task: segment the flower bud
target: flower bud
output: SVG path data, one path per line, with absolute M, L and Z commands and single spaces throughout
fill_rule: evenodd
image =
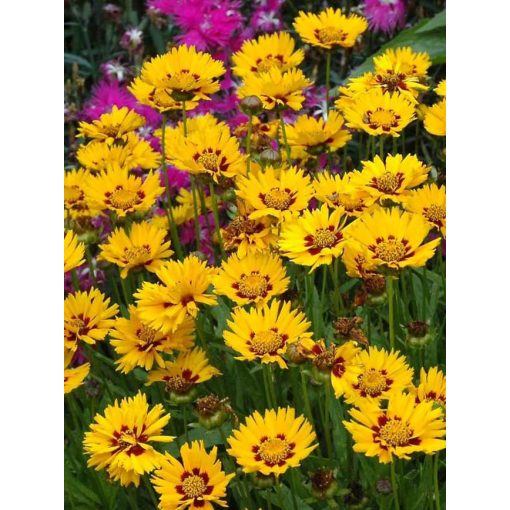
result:
M 255 115 L 261 112 L 262 108 L 262 102 L 258 96 L 253 95 L 243 98 L 240 102 L 240 108 L 242 112 L 250 116 Z
M 261 152 L 258 157 L 260 162 L 263 167 L 271 165 L 272 166 L 279 166 L 282 161 L 281 155 L 275 149 L 267 148 Z

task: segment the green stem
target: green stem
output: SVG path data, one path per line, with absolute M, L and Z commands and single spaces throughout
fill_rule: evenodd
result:
M 199 217 L 198 208 L 197 187 L 195 177 L 192 175 L 190 175 L 191 184 L 192 188 L 193 208 L 194 216 L 194 223 L 196 242 L 196 248 L 199 252 L 201 248 L 201 239 Z
M 391 482 L 394 500 L 395 506 L 395 510 L 400 510 L 400 508 L 398 496 L 398 488 L 396 476 L 395 471 L 395 461 L 393 460 L 390 465 L 391 477 Z
M 247 176 L 251 175 L 250 174 L 251 166 L 251 148 L 252 126 L 252 121 L 253 117 L 250 113 L 249 117 L 247 129 L 246 144 L 247 166 Z
M 221 254 L 223 258 L 226 258 L 226 253 L 225 251 L 221 233 L 219 214 L 219 210 L 217 201 L 217 197 L 215 191 L 213 181 L 209 185 L 210 194 L 211 198 L 215 228 L 217 239 L 220 249 Z
M 393 350 L 395 349 L 395 310 L 394 308 L 395 304 L 394 302 L 395 298 L 394 277 L 390 275 L 387 278 L 387 285 L 388 307 L 388 313 L 390 345 L 390 349 Z
M 329 115 L 329 107 L 330 107 L 329 103 L 330 85 L 331 63 L 331 52 L 329 49 L 326 53 L 326 111 Z
M 277 115 L 279 119 L 282 131 L 282 134 L 287 154 L 287 162 L 289 166 L 291 163 L 291 150 L 289 145 L 288 142 L 285 125 L 281 112 L 278 108 L 277 113 Z
M 433 471 L 434 475 L 434 494 L 435 506 L 436 510 L 441 510 L 441 505 L 439 489 L 438 473 L 439 469 L 439 453 L 434 454 L 434 467 Z
M 173 215 L 171 197 L 170 185 L 166 162 L 166 144 L 165 135 L 167 119 L 167 115 L 163 113 L 162 120 L 162 124 L 161 129 L 162 133 L 161 144 L 161 153 L 162 157 L 161 161 L 161 165 L 165 181 L 166 193 L 166 209 L 172 243 L 175 249 L 177 257 L 182 260 L 183 256 L 183 253 Z

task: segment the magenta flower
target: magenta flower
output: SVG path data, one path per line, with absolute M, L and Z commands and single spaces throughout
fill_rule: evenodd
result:
M 399 29 L 404 27 L 406 15 L 406 4 L 405 0 L 365 0 L 363 8 L 366 17 L 369 23 L 370 29 L 376 32 L 382 32 L 389 33 L 398 28 Z

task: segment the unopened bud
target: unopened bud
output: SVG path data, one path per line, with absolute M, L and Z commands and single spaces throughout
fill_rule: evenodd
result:
M 253 95 L 243 98 L 240 102 L 240 108 L 242 112 L 248 115 L 256 115 L 261 112 L 262 108 L 262 102 L 258 96 Z

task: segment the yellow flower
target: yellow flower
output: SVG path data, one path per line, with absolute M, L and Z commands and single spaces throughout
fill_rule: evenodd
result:
M 333 260 L 341 255 L 345 242 L 344 234 L 342 230 L 345 220 L 343 208 L 338 208 L 330 214 L 327 206 L 323 205 L 320 209 L 311 210 L 305 210 L 302 215 L 293 220 L 284 223 L 281 234 L 279 244 L 283 254 L 297 264 L 311 267 L 310 272 L 318 266 L 324 264 L 330 265 Z
M 68 367 L 72 360 L 74 352 L 65 348 L 64 349 L 64 394 L 69 393 L 80 386 L 89 373 L 90 369 L 90 363 L 85 363 L 77 367 L 73 368 L 68 368 Z
M 357 38 L 367 30 L 368 26 L 366 19 L 355 14 L 351 14 L 347 16 L 342 13 L 341 9 L 334 9 L 330 7 L 317 14 L 300 11 L 298 16 L 294 21 L 293 25 L 295 29 L 304 41 L 309 44 L 330 50 L 336 46 L 347 48 L 354 46 Z
M 425 165 L 414 155 L 408 155 L 404 157 L 400 154 L 393 155 L 388 154 L 384 162 L 379 156 L 375 156 L 374 161 L 362 161 L 362 172 L 353 172 L 351 175 L 351 183 L 369 193 L 374 199 L 382 204 L 386 199 L 395 202 L 400 202 L 404 200 L 407 192 L 426 181 L 428 177 L 429 168 Z
M 231 331 L 224 331 L 225 344 L 241 354 L 234 359 L 246 361 L 260 360 L 263 364 L 275 362 L 282 368 L 288 368 L 283 358 L 288 345 L 313 336 L 309 329 L 311 325 L 304 314 L 296 310 L 291 310 L 291 303 L 273 300 L 271 304 L 258 309 L 253 307 L 248 311 L 242 308 L 235 309 L 227 323 Z
M 446 99 L 444 99 L 430 107 L 426 108 L 425 112 L 424 121 L 424 126 L 427 132 L 433 135 L 438 136 L 446 136 Z
M 265 410 L 264 417 L 257 411 L 246 418 L 246 422 L 233 431 L 233 435 L 227 439 L 230 447 L 227 452 L 234 457 L 245 473 L 258 472 L 267 476 L 273 474 L 277 477 L 286 472 L 288 468 L 298 467 L 303 460 L 319 445 L 313 444 L 316 439 L 316 435 L 311 425 L 303 415 L 296 417 L 294 408 L 287 407 L 274 410 Z
M 374 57 L 373 61 L 376 72 L 385 72 L 391 69 L 396 69 L 407 76 L 414 76 L 418 78 L 422 81 L 427 77 L 428 70 L 432 63 L 431 59 L 427 53 L 417 53 L 413 51 L 411 47 L 400 47 L 395 49 L 389 49 L 380 55 Z
M 322 117 L 316 118 L 306 115 L 299 116 L 293 125 L 289 125 L 286 129 L 288 142 L 292 149 L 298 149 L 296 155 L 299 155 L 299 151 L 305 151 L 309 154 L 317 156 L 327 151 L 328 148 L 333 151 L 345 146 L 351 140 L 352 136 L 348 130 L 344 128 L 344 118 L 337 112 L 331 111 L 326 121 Z
M 251 254 L 241 258 L 236 254 L 230 255 L 228 259 L 222 262 L 221 268 L 214 280 L 215 292 L 219 295 L 225 295 L 239 305 L 254 303 L 261 307 L 273 297 L 282 294 L 287 290 L 290 281 L 283 266 L 282 261 L 278 256 L 267 252 Z
M 129 88 L 140 103 L 148 105 L 162 112 L 182 107 L 181 101 L 191 102 L 189 101 L 210 100 L 210 95 L 221 89 L 218 79 L 226 72 L 222 62 L 214 59 L 209 54 L 198 51 L 194 46 L 181 45 L 171 49 L 168 53 L 155 57 L 143 65 L 140 76 Z M 190 109 L 196 105 L 189 104 Z
M 343 208 L 347 216 L 358 216 L 373 204 L 374 200 L 367 191 L 360 189 L 354 185 L 351 178 L 353 173 L 347 173 L 342 176 L 338 174 L 332 174 L 328 171 L 324 171 L 316 174 L 313 184 L 316 198 L 327 205 L 332 208 Z
M 413 373 L 413 369 L 409 367 L 404 356 L 397 351 L 393 351 L 389 352 L 384 349 L 380 349 L 374 346 L 371 346 L 366 350 L 359 352 L 352 362 L 360 367 L 360 372 L 355 383 L 350 385 L 345 392 L 347 402 L 352 403 L 358 407 L 367 399 L 379 400 L 388 397 L 392 392 L 399 391 L 409 388 L 412 383 Z
M 246 157 L 241 154 L 237 138 L 231 135 L 230 130 L 227 126 L 219 125 L 198 131 L 194 131 L 168 152 L 168 160 L 179 169 L 195 174 L 207 173 L 217 181 L 219 176 L 234 177 L 245 172 L 245 163 Z
M 117 318 L 110 332 L 110 343 L 114 348 L 116 353 L 121 357 L 116 361 L 117 369 L 124 373 L 128 373 L 138 366 L 150 371 L 155 363 L 163 369 L 165 361 L 162 354 L 169 354 L 176 350 L 180 351 L 189 349 L 193 346 L 194 340 L 195 321 L 191 318 L 186 318 L 182 324 L 172 333 L 165 334 L 148 326 L 141 322 L 137 308 L 131 304 L 129 310 L 130 318 Z
M 313 194 L 313 189 L 310 182 L 310 178 L 303 170 L 293 167 L 286 169 L 278 169 L 268 166 L 263 171 L 256 173 L 251 173 L 249 177 L 242 177 L 238 179 L 237 184 L 238 190 L 236 195 L 246 201 L 255 210 L 250 213 L 250 218 L 254 219 L 266 216 L 271 216 L 281 220 L 287 219 L 306 208 Z
M 364 401 L 360 403 L 359 409 L 353 408 L 348 412 L 354 420 L 342 422 L 351 434 L 355 443 L 353 448 L 355 452 L 362 453 L 369 457 L 377 456 L 380 463 L 389 463 L 393 461 L 393 456 L 407 460 L 413 452 L 423 452 L 427 454 L 432 454 L 445 448 L 447 443 L 441 438 L 445 436 L 446 431 L 441 409 L 434 409 L 432 401 L 415 404 L 413 395 L 398 392 L 391 395 L 387 404 L 382 409 L 379 403 L 372 401 Z
M 64 244 L 64 272 L 67 272 L 81 265 L 85 262 L 84 255 L 85 248 L 84 244 L 78 241 L 78 238 L 75 233 L 71 230 L 70 230 L 65 233 Z
M 120 274 L 121 278 L 127 278 L 129 271 L 144 268 L 151 272 L 155 272 L 163 265 L 164 259 L 168 258 L 174 253 L 170 248 L 170 242 L 165 242 L 166 232 L 146 221 L 132 224 L 129 233 L 122 228 L 115 229 L 109 236 L 106 243 L 99 245 L 100 252 L 98 260 L 105 260 L 114 264 L 121 268 Z
M 179 353 L 178 357 L 173 361 L 166 361 L 161 369 L 157 369 L 152 371 L 148 374 L 147 385 L 151 385 L 155 382 L 164 382 L 168 392 L 178 395 L 185 395 L 189 393 L 195 385 L 209 380 L 213 377 L 221 375 L 221 372 L 209 364 L 209 361 L 204 350 L 196 346 L 194 349 Z
M 139 138 L 135 133 L 128 133 L 124 138 L 126 139 L 120 143 L 108 144 L 101 141 L 93 141 L 85 145 L 81 145 L 78 149 L 77 154 L 77 158 L 81 165 L 92 172 L 98 172 L 109 169 L 113 165 L 117 165 L 124 170 L 131 170 L 135 168 L 150 169 L 154 169 L 158 167 L 160 163 L 160 157 L 159 153 L 153 150 L 149 142 Z
M 412 392 L 415 396 L 416 403 L 423 402 L 432 402 L 438 404 L 444 408 L 446 407 L 446 378 L 442 371 L 437 368 L 439 367 L 432 367 L 427 371 L 422 367 L 420 371 L 420 380 L 419 384 L 416 388 L 412 388 Z
M 217 457 L 217 449 L 216 445 L 208 454 L 205 448 L 204 441 L 192 441 L 191 446 L 186 442 L 180 449 L 180 461 L 171 456 L 167 452 L 161 464 L 161 468 L 155 472 L 151 480 L 156 491 L 160 496 L 159 509 L 164 510 L 184 510 L 188 508 L 192 510 L 213 510 L 213 503 L 223 507 L 227 507 L 226 496 L 226 487 L 236 473 L 225 474 L 220 461 Z
M 304 60 L 304 54 L 303 50 L 299 49 L 295 51 L 295 43 L 291 36 L 285 32 L 276 32 L 272 34 L 265 34 L 261 35 L 256 39 L 245 40 L 240 50 L 233 54 L 232 59 L 234 65 L 232 69 L 235 74 L 243 78 L 254 73 L 265 72 L 274 67 L 279 68 L 282 72 L 298 66 Z
M 238 256 L 242 258 L 249 254 L 266 251 L 277 242 L 278 237 L 273 231 L 273 223 L 272 218 L 268 216 L 252 219 L 249 216 L 253 209 L 246 206 L 244 202 L 238 202 L 237 214 L 231 221 L 222 231 L 222 237 L 226 251 L 237 251 Z
M 288 107 L 296 111 L 300 110 L 305 99 L 303 89 L 311 85 L 313 83 L 306 78 L 302 71 L 298 69 L 294 69 L 284 72 L 277 68 L 273 67 L 268 71 L 263 73 L 253 74 L 246 76 L 244 84 L 238 89 L 237 94 L 240 99 L 250 96 L 257 96 L 262 102 L 264 110 L 272 110 L 276 107 L 281 108 Z
M 446 98 L 446 79 L 440 81 L 437 86 L 434 90 L 435 93 L 440 96 Z
M 106 298 L 98 289 L 92 288 L 87 292 L 78 292 L 68 295 L 64 302 L 64 326 L 65 344 L 68 349 L 75 350 L 79 340 L 83 341 L 88 344 L 93 344 L 97 341 L 104 340 L 114 322 L 113 317 L 117 314 L 119 309 L 116 303 L 109 307 L 110 298 Z
M 164 333 L 175 332 L 187 317 L 195 318 L 198 313 L 200 304 L 212 305 L 216 304 L 216 297 L 212 294 L 208 294 L 207 290 L 217 269 L 207 267 L 206 263 L 191 254 L 182 261 L 168 261 L 155 273 L 162 284 L 155 284 L 145 281 L 143 285 L 133 296 L 137 299 L 139 316 L 142 322 L 155 329 L 160 329 Z
M 159 196 L 163 193 L 164 189 L 160 186 L 159 175 L 154 173 L 149 173 L 145 179 L 134 175 L 130 175 L 126 170 L 122 170 L 119 166 L 115 166 L 110 169 L 90 178 L 87 182 L 86 189 L 86 196 L 87 200 L 93 201 L 103 210 L 107 209 L 115 212 L 119 217 L 123 217 L 130 213 L 137 212 L 146 212 L 154 205 Z
M 401 211 L 397 208 L 385 209 L 379 208 L 370 213 L 365 213 L 353 223 L 347 227 L 346 235 L 359 242 L 363 249 L 367 258 L 377 265 L 393 269 L 401 269 L 408 266 L 413 267 L 422 267 L 433 255 L 441 239 L 437 238 L 422 245 L 432 226 L 421 216 Z
M 88 170 L 84 169 L 74 170 L 64 172 L 64 207 L 67 213 L 73 218 L 92 217 L 98 215 L 101 211 L 98 205 L 90 202 L 86 197 L 85 190 L 90 174 Z
M 109 143 L 110 144 L 119 140 L 127 140 L 126 134 L 134 131 L 141 127 L 145 124 L 145 118 L 135 112 L 127 107 L 123 107 L 119 109 L 116 105 L 113 105 L 111 112 L 102 114 L 98 120 L 94 120 L 92 123 L 84 122 L 80 122 L 78 132 L 78 136 L 91 138 Z
M 404 206 L 407 211 L 421 215 L 430 223 L 436 226 L 441 232 L 443 236 L 446 236 L 446 190 L 444 186 L 438 187 L 437 184 L 430 184 L 422 187 L 407 194 L 404 201 Z
M 312 360 L 313 365 L 321 372 L 330 373 L 330 378 L 335 394 L 336 398 L 341 397 L 356 383 L 361 372 L 361 368 L 355 360 L 360 351 L 360 348 L 355 341 L 348 341 L 341 345 L 330 344 L 327 348 L 323 340 L 315 342 L 310 339 L 306 339 L 300 343 L 299 350 L 306 357 Z
M 413 104 L 401 94 L 397 93 L 383 93 L 381 89 L 376 88 L 370 90 L 365 93 L 356 95 L 353 99 L 351 104 L 343 108 L 344 114 L 347 121 L 347 126 L 356 129 L 360 129 L 373 136 L 382 135 L 386 135 L 398 137 L 401 130 L 415 119 L 415 108 Z
M 173 436 L 162 435 L 163 429 L 168 423 L 170 419 L 170 414 L 166 414 L 163 406 L 160 403 L 149 409 L 146 395 L 139 392 L 136 396 L 122 399 L 119 406 L 118 401 L 106 408 L 103 415 L 97 413 L 83 441 L 85 452 L 90 456 L 87 465 L 98 470 L 106 468 L 110 477 L 115 481 L 120 481 L 121 485 L 128 486 L 133 483 L 138 488 L 141 476 L 150 472 L 155 468 L 160 467 L 163 455 L 153 448 L 152 442 L 172 442 Z

